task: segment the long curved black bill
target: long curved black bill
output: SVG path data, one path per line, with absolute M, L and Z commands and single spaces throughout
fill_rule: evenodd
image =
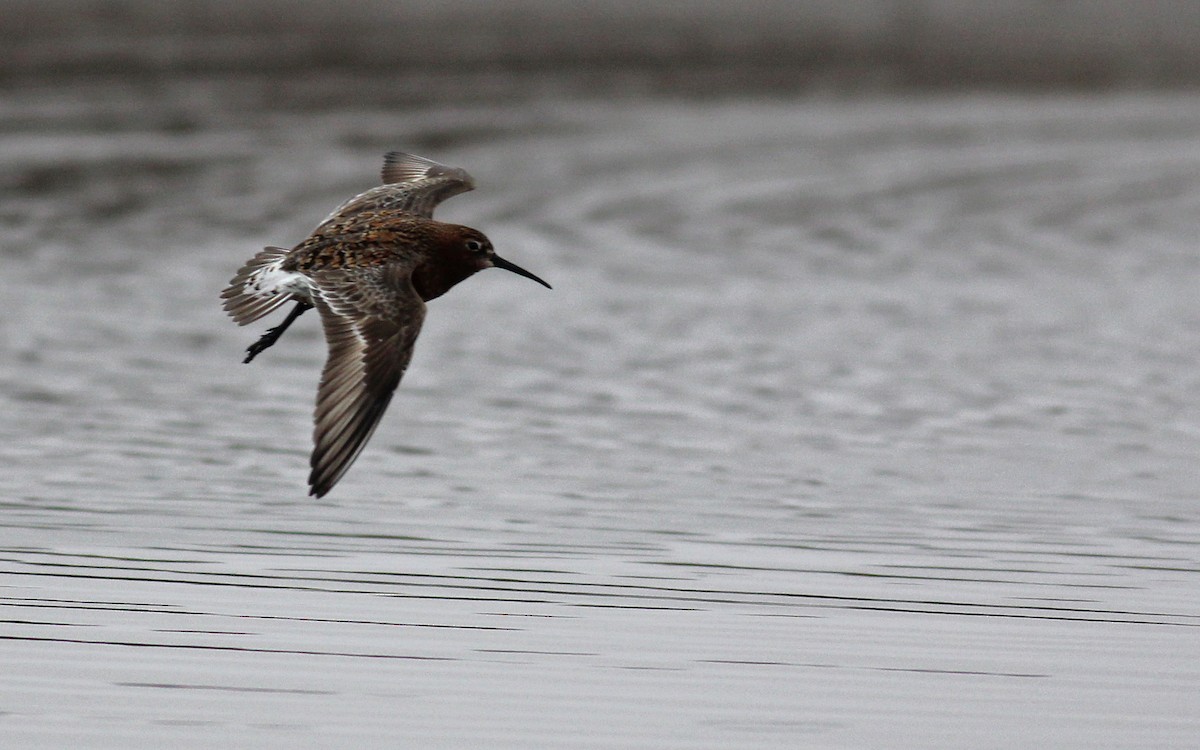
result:
M 503 259 L 498 256 L 493 256 L 491 259 L 494 267 L 506 270 L 533 280 L 549 289 L 553 289 L 550 285 L 539 277 L 515 264 Z

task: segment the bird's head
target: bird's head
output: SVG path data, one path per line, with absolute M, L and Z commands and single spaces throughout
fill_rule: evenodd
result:
M 443 294 L 455 285 L 481 270 L 489 268 L 501 268 L 533 280 L 550 289 L 549 284 L 530 272 L 496 255 L 492 242 L 482 233 L 470 227 L 428 222 L 427 229 L 432 231 L 431 239 L 437 248 L 437 252 L 428 260 L 415 268 L 412 276 L 413 284 L 422 299 L 428 301 Z
M 546 287 L 551 288 L 549 284 L 534 274 L 515 264 L 502 258 L 497 255 L 491 242 L 482 232 L 468 227 L 458 227 L 458 248 L 461 255 L 474 265 L 476 270 L 482 270 L 488 268 L 500 268 L 530 279 Z

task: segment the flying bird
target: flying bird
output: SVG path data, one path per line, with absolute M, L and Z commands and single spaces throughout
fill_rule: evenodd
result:
M 476 229 L 433 220 L 433 210 L 442 201 L 475 188 L 474 179 L 464 171 L 407 153 L 391 152 L 385 155 L 381 185 L 355 196 L 334 210 L 306 239 L 293 248 L 267 247 L 244 264 L 221 295 L 224 309 L 238 325 L 247 325 L 290 303 L 295 303 L 286 318 L 247 349 L 246 363 L 274 344 L 299 316 L 314 306 L 320 315 L 329 352 L 316 395 L 314 446 L 310 461 L 309 494 L 320 498 L 330 491 L 359 455 L 380 421 L 410 361 L 428 303 L 478 271 L 499 267 L 551 287 L 533 273 L 497 256 L 489 239 Z

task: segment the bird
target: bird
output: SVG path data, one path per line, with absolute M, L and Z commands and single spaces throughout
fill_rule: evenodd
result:
M 239 325 L 248 325 L 292 302 L 296 303 L 282 323 L 267 330 L 246 352 L 246 364 L 275 343 L 299 316 L 315 306 L 320 316 L 328 351 L 317 392 L 308 494 L 318 498 L 327 494 L 350 468 L 376 429 L 409 363 L 429 302 L 475 273 L 488 268 L 501 268 L 551 288 L 547 282 L 521 267 L 498 256 L 489 238 L 477 229 L 433 220 L 433 209 L 444 200 L 475 188 L 475 180 L 465 171 L 405 152 L 391 151 L 384 156 L 382 183 L 342 203 L 304 240 L 290 249 L 268 246 L 241 266 L 221 294 L 224 311 Z

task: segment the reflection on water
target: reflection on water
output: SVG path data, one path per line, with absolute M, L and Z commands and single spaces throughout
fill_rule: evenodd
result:
M 1197 237 L 1200 109 L 1188 96 L 703 101 L 630 98 L 617 105 L 558 87 L 519 100 L 363 103 L 348 81 L 328 80 L 322 105 L 287 98 L 253 108 L 265 81 L 188 80 L 150 91 L 112 82 L 13 92 L 3 103 L 3 320 L 0 641 L 7 673 L 4 732 L 16 745 L 212 746 L 213 735 L 237 742 L 431 746 L 794 747 L 799 745 L 961 747 L 1004 729 L 1006 744 L 1026 746 L 1186 746 L 1197 730 L 1199 618 L 1195 455 L 1200 447 Z M 335 493 L 319 502 L 304 499 L 311 401 L 324 352 L 312 319 L 248 367 L 239 360 L 256 333 L 223 320 L 216 293 L 254 247 L 298 241 L 336 202 L 371 183 L 381 152 L 402 147 L 469 168 L 481 185 L 440 212 L 488 231 L 504 255 L 545 275 L 556 291 L 530 295 L 519 279 L 483 273 L 434 303 L 412 367 L 374 441 Z

